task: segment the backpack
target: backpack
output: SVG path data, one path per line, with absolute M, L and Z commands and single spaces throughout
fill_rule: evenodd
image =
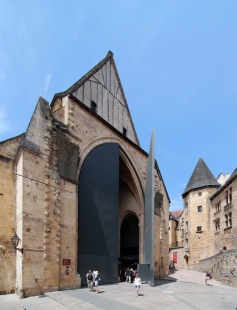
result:
M 89 273 L 87 277 L 89 281 L 90 279 L 90 281 L 93 280 L 93 276 L 92 273 Z

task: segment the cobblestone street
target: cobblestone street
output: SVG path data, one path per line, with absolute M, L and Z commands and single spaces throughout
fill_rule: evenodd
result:
M 205 285 L 204 280 L 205 274 L 196 271 L 186 270 L 181 270 L 175 272 L 163 279 L 156 282 L 156 286 L 152 288 L 147 284 L 142 284 L 139 297 L 136 297 L 134 286 L 131 284 L 122 282 L 118 284 L 100 286 L 100 294 L 90 292 L 85 288 L 74 290 L 61 291 L 46 293 L 46 297 L 31 297 L 19 300 L 17 295 L 13 294 L 0 296 L 0 310 L 36 310 L 45 309 L 56 310 L 93 309 L 180 309 L 184 310 L 193 309 L 199 310 L 200 309 L 210 310 L 217 309 L 235 309 L 237 306 L 237 289 L 225 286 L 213 280 L 213 286 Z

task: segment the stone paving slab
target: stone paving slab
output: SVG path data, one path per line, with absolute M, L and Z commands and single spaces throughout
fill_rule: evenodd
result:
M 179 281 L 192 283 L 203 284 L 205 283 L 205 272 L 200 272 L 195 270 L 191 270 L 186 269 L 182 270 L 171 270 L 169 275 L 164 278 L 166 280 L 175 281 Z M 221 286 L 228 287 L 224 285 L 223 285 L 219 282 L 212 279 L 212 284 L 215 286 Z
M 98 310 L 103 309 L 96 305 L 91 304 L 90 301 L 90 296 L 94 295 L 92 292 L 91 295 L 87 297 L 86 301 L 81 300 L 79 297 L 80 296 L 75 297 L 73 296 L 76 292 L 76 290 L 69 290 L 71 291 L 67 291 L 61 292 L 61 291 L 46 293 L 46 296 L 56 301 L 62 305 L 63 305 L 68 309 L 72 310 L 77 309 L 96 309 Z
M 10 294 L 6 295 L 0 295 L 0 309 L 3 310 L 24 310 L 22 309 L 31 310 L 48 310 L 46 309 L 55 310 L 67 310 L 70 309 L 58 303 L 58 302 L 53 300 L 53 299 L 47 297 L 39 298 L 38 296 L 30 297 L 23 299 L 19 299 L 18 295 L 14 294 Z
M 0 295 L 0 310 L 24 310 L 23 306 L 27 310 L 53 310 L 55 309 L 60 310 L 93 309 L 97 310 L 104 309 L 119 309 L 123 310 L 147 309 L 151 310 L 156 309 L 163 310 L 202 310 L 226 310 L 237 308 L 237 289 L 215 283 L 212 287 L 204 284 L 205 274 L 187 270 L 175 273 L 175 278 L 171 279 L 165 279 L 156 281 L 156 287 L 151 287 L 147 284 L 141 284 L 140 296 L 136 297 L 134 285 L 127 283 L 120 283 L 112 285 L 101 285 L 99 295 L 94 292 L 89 292 L 88 288 L 84 288 L 73 290 L 69 290 L 46 293 L 47 297 L 41 298 L 37 296 L 20 300 L 17 295 Z M 174 277 L 174 273 L 170 276 Z
M 62 291 L 67 295 L 72 296 L 81 300 L 86 301 L 95 306 L 98 306 L 103 309 L 180 309 L 184 310 L 192 309 L 196 310 L 205 309 L 234 309 L 237 305 L 237 289 L 226 287 L 202 285 L 193 283 L 177 282 L 173 282 L 160 280 L 155 287 L 151 288 L 148 284 L 143 284 L 141 287 L 140 296 L 136 298 L 135 293 L 134 286 L 127 283 L 120 283 L 116 285 L 100 286 L 102 292 L 99 294 L 91 293 L 85 288 L 72 291 Z

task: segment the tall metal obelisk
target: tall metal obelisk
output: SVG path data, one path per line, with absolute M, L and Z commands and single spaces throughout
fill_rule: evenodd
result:
M 150 279 L 148 282 L 150 286 L 154 286 L 154 178 L 155 156 L 154 152 L 155 146 L 155 132 L 153 129 L 152 133 L 148 161 L 146 178 L 145 199 L 145 205 L 144 228 L 144 263 L 149 264 L 150 268 Z

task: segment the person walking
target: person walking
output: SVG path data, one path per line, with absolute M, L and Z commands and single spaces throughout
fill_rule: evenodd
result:
M 126 278 L 126 282 L 129 282 L 130 269 L 128 266 L 125 273 Z
M 133 268 L 131 268 L 129 274 L 129 283 L 131 284 L 133 281 Z
M 206 271 L 205 279 L 205 283 L 207 286 L 207 282 L 208 280 L 210 285 L 210 275 L 209 271 Z
M 93 288 L 94 276 L 92 272 L 90 271 L 92 270 L 88 270 L 88 273 L 86 274 L 88 287 L 89 288 L 89 292 L 92 291 L 93 293 Z
M 139 290 L 141 285 L 141 277 L 140 279 L 138 274 L 136 274 L 136 276 L 134 280 L 134 283 L 136 291 L 136 295 L 138 298 L 139 294 Z
M 212 273 L 210 273 L 209 282 L 210 286 L 213 286 L 213 281 L 212 283 L 213 278 Z
M 94 276 L 94 280 L 96 281 L 94 281 L 96 289 L 96 293 L 100 292 L 99 291 L 98 286 L 98 284 L 100 280 L 99 276 L 99 272 L 97 271 L 93 271 Z

